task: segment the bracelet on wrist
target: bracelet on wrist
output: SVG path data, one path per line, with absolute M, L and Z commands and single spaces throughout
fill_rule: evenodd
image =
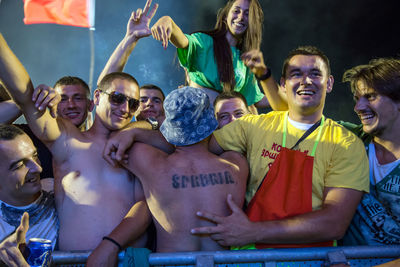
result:
M 107 240 L 109 241 L 118 247 L 119 251 L 123 250 L 122 249 L 122 247 L 118 242 L 111 238 L 107 236 L 105 236 L 101 239 L 103 240 Z
M 271 69 L 267 67 L 266 69 L 266 73 L 261 76 L 259 76 L 255 75 L 256 79 L 260 81 L 266 80 L 271 77 L 272 73 L 271 74 Z

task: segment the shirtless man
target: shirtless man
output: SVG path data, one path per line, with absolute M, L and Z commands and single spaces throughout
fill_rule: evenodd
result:
M 136 114 L 136 120 L 140 121 L 141 120 L 149 120 L 149 118 L 155 119 L 159 127 L 162 124 L 165 118 L 164 108 L 163 107 L 163 103 L 165 96 L 162 90 L 158 86 L 151 84 L 142 85 L 139 89 L 140 99 L 140 105 L 137 113 Z
M 160 129 L 162 134 L 168 142 L 176 146 L 175 152 L 169 155 L 151 146 L 141 143 L 135 143 L 129 153 L 129 161 L 126 167 L 138 176 L 142 183 L 148 205 L 153 217 L 157 232 L 157 252 L 220 250 L 225 249 L 207 236 L 196 236 L 189 234 L 192 226 L 209 226 L 214 225 L 208 221 L 200 219 L 195 216 L 196 211 L 202 208 L 212 209 L 215 213 L 229 215 L 230 211 L 225 201 L 228 196 L 241 207 L 243 203 L 248 171 L 247 162 L 243 156 L 235 152 L 227 152 L 218 157 L 208 151 L 208 138 L 217 127 L 217 122 L 214 116 L 213 109 L 210 105 L 208 96 L 200 89 L 189 87 L 173 90 L 167 97 L 164 103 L 166 118 Z M 126 130 L 119 136 L 126 141 L 133 140 L 132 131 Z
M 87 119 L 94 107 L 94 104 L 90 97 L 90 89 L 85 81 L 84 81 L 78 77 L 68 76 L 64 76 L 57 81 L 54 86 L 54 90 L 61 96 L 61 99 L 57 106 L 57 115 L 67 120 L 69 120 L 77 127 L 82 131 L 88 128 L 86 126 L 88 123 Z
M 105 75 L 112 72 L 123 71 L 132 52 L 139 40 L 148 36 L 151 34 L 149 27 L 152 18 L 155 14 L 159 4 L 156 4 L 150 9 L 153 0 L 148 0 L 143 9 L 140 8 L 132 12 L 131 16 L 128 21 L 126 33 L 124 37 L 117 46 L 110 57 L 100 75 L 98 80 L 98 84 Z M 153 84 L 148 84 L 140 86 L 139 90 L 140 100 L 140 105 L 135 115 L 136 120 L 147 120 L 150 118 L 155 119 L 158 124 L 157 126 L 161 124 L 165 118 L 164 114 L 163 103 L 165 96 L 161 88 Z
M 128 171 L 110 166 L 104 162 L 102 155 L 103 147 L 111 132 L 120 129 L 128 124 L 138 106 L 138 85 L 135 79 L 126 73 L 111 73 L 104 78 L 94 93 L 94 102 L 97 107 L 95 119 L 93 125 L 89 130 L 82 132 L 70 122 L 61 118 L 52 118 L 47 110 L 38 111 L 32 101 L 33 86 L 29 76 L 25 69 L 7 45 L 2 35 L 0 35 L 0 76 L 2 81 L 12 97 L 21 108 L 33 132 L 46 144 L 53 154 L 55 173 L 55 198 L 60 220 L 59 250 L 92 250 L 102 241 L 102 237 L 108 235 L 121 221 L 128 212 L 134 210 L 140 210 L 143 215 L 136 220 L 137 225 L 143 233 L 150 219 L 144 199 L 140 194 L 141 190 L 140 184 Z M 123 246 L 130 241 L 131 236 L 122 235 L 111 237 Z M 109 246 L 115 246 L 115 256 L 118 251 L 117 247 L 111 242 L 104 240 Z M 144 246 L 144 239 L 138 239 L 137 246 Z M 42 91 L 48 90 L 43 86 Z
M 45 92 L 41 92 L 41 86 L 38 86 L 33 93 L 33 100 L 35 101 L 36 107 L 40 110 L 44 109 L 48 107 L 54 117 L 59 116 L 71 122 L 82 131 L 85 130 L 90 123 L 87 119 L 94 107 L 93 101 L 90 98 L 90 90 L 87 84 L 81 78 L 69 76 L 64 76 L 57 81 L 52 89 L 48 88 Z M 43 170 L 40 175 L 41 179 L 54 178 L 52 162 L 52 156 L 49 150 L 34 134 L 27 124 L 15 124 L 29 135 L 38 151 L 39 159 L 42 165 Z M 16 103 L 12 100 L 4 88 L 0 84 L 0 123 L 12 123 L 22 114 L 20 109 Z

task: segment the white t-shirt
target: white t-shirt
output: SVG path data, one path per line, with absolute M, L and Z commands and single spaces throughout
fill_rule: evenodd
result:
M 370 183 L 374 185 L 378 183 L 384 178 L 400 163 L 400 159 L 397 160 L 387 164 L 380 164 L 377 159 L 376 154 L 375 147 L 372 141 L 369 145 L 368 150 L 368 154 L 370 170 Z

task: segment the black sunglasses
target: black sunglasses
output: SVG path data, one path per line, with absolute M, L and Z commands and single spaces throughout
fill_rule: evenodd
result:
M 128 101 L 128 105 L 131 110 L 136 111 L 139 106 L 140 102 L 138 99 L 132 98 L 125 95 L 121 93 L 115 91 L 110 93 L 101 90 L 99 91 L 109 96 L 109 101 L 111 104 L 118 105 L 124 104 L 127 100 Z

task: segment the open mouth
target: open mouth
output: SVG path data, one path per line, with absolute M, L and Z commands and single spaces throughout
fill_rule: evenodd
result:
M 247 25 L 245 23 L 241 22 L 234 22 L 232 23 L 235 29 L 239 31 L 242 31 L 246 29 Z
M 240 22 L 234 22 L 233 24 L 238 27 L 245 27 L 246 25 L 244 23 Z
M 311 96 L 315 94 L 315 92 L 311 90 L 300 90 L 296 92 L 298 95 L 309 95 Z
M 371 113 L 358 113 L 358 115 L 361 121 L 365 121 L 363 122 L 373 119 L 375 116 L 375 114 Z

